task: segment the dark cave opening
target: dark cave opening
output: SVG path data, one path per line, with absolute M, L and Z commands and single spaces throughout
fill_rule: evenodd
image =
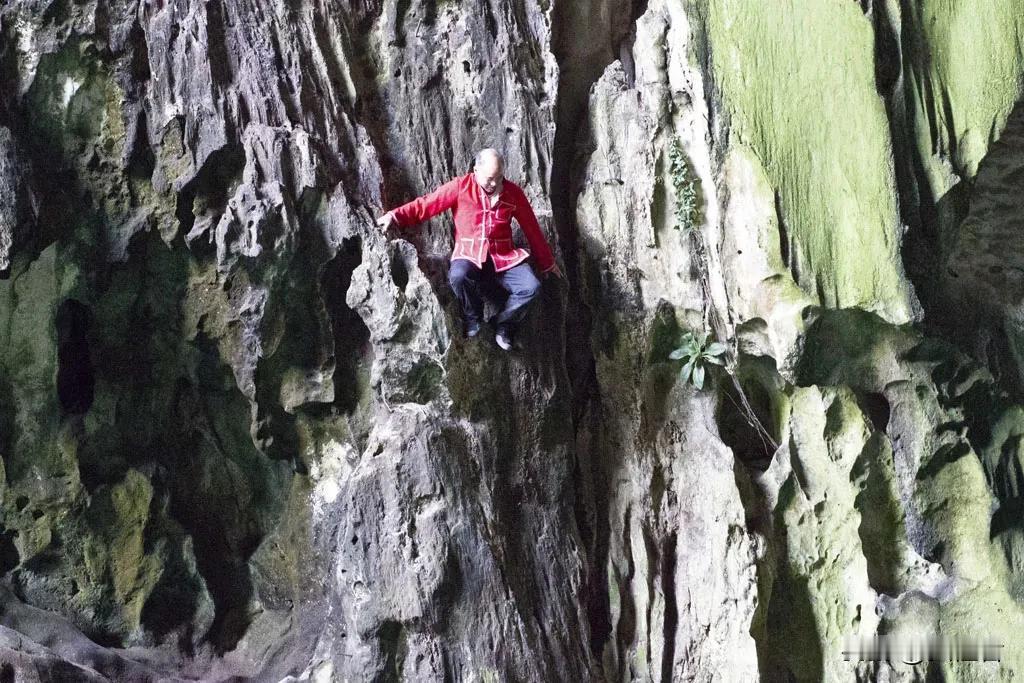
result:
M 5 575 L 20 564 L 20 555 L 14 542 L 15 538 L 18 536 L 18 532 L 12 529 L 8 529 L 0 533 L 0 576 Z
M 409 280 L 409 274 L 404 261 L 402 259 L 400 253 L 396 252 L 391 255 L 390 262 L 390 271 L 392 279 L 396 286 L 401 290 L 405 289 Z
M 862 412 L 867 416 L 875 430 L 884 433 L 888 425 L 890 414 L 890 406 L 888 401 L 883 394 L 876 392 L 870 392 L 857 395 L 857 402 Z
M 85 414 L 93 403 L 95 387 L 94 367 L 90 355 L 88 335 L 92 320 L 92 314 L 88 307 L 73 299 L 67 299 L 59 306 L 56 317 L 58 348 L 57 392 L 60 403 L 64 411 L 69 414 Z
M 320 280 L 320 290 L 330 317 L 334 344 L 335 373 L 333 378 L 334 388 L 334 404 L 347 413 L 355 411 L 361 395 L 361 376 L 366 372 L 367 358 L 369 351 L 370 332 L 358 314 L 346 304 L 346 294 L 351 283 L 352 274 L 362 261 L 362 244 L 359 236 L 343 241 L 336 255 L 325 265 Z M 403 263 L 400 270 L 409 278 Z M 393 275 L 396 266 L 393 259 L 391 264 Z
M 770 465 L 776 448 L 777 436 L 772 433 L 772 397 L 759 381 L 749 379 L 723 383 L 717 413 L 717 420 L 721 439 L 732 450 L 737 460 L 749 469 L 759 472 L 765 471 Z

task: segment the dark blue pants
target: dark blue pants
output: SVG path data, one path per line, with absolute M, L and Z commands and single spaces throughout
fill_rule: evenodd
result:
M 477 268 L 470 260 L 458 259 L 451 261 L 449 273 L 449 282 L 461 306 L 465 322 L 480 322 L 483 314 L 483 299 L 489 285 L 494 281 L 509 294 L 504 307 L 495 320 L 496 326 L 510 328 L 522 321 L 526 314 L 528 304 L 538 295 L 541 285 L 528 263 L 524 262 L 502 272 L 495 272 L 493 262 L 488 255 L 483 268 Z

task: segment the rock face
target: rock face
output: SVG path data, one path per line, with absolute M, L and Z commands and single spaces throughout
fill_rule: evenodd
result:
M 1024 6 L 1020 0 L 784 1 L 706 0 L 265 2 L 15 0 L 0 7 L 0 598 L 0 677 L 5 680 L 542 681 L 1002 680 L 1024 673 L 1024 543 L 1021 536 L 1024 334 L 1019 276 Z M 524 187 L 568 277 L 547 281 L 511 355 L 482 338 L 465 340 L 446 276 L 452 221 L 443 215 L 401 235 L 379 233 L 375 216 L 469 169 L 476 149 L 502 148 L 508 177 Z M 843 657 L 848 640 L 883 634 L 988 638 L 1002 645 L 1002 662 L 877 663 Z M 722 345 L 688 383 L 672 353 L 688 330 Z

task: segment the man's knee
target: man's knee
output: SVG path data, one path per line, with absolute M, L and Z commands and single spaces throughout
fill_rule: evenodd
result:
M 527 269 L 518 277 L 513 291 L 519 296 L 526 299 L 531 300 L 539 294 L 541 288 L 541 284 L 531 270 Z
M 449 282 L 452 288 L 457 290 L 462 288 L 467 281 L 471 278 L 471 271 L 474 265 L 466 260 L 460 259 L 451 262 L 448 276 Z

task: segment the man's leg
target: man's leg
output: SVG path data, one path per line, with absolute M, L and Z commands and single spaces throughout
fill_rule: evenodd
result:
M 528 310 L 528 306 L 539 293 L 541 284 L 528 264 L 524 262 L 512 268 L 497 274 L 498 279 L 503 288 L 510 293 L 503 309 L 496 319 L 498 329 L 510 334 L 516 325 L 522 321 Z
M 482 301 L 479 292 L 482 270 L 470 261 L 465 259 L 455 259 L 450 262 L 449 274 L 448 278 L 451 287 L 461 307 L 467 333 L 473 336 L 478 331 L 482 315 Z

